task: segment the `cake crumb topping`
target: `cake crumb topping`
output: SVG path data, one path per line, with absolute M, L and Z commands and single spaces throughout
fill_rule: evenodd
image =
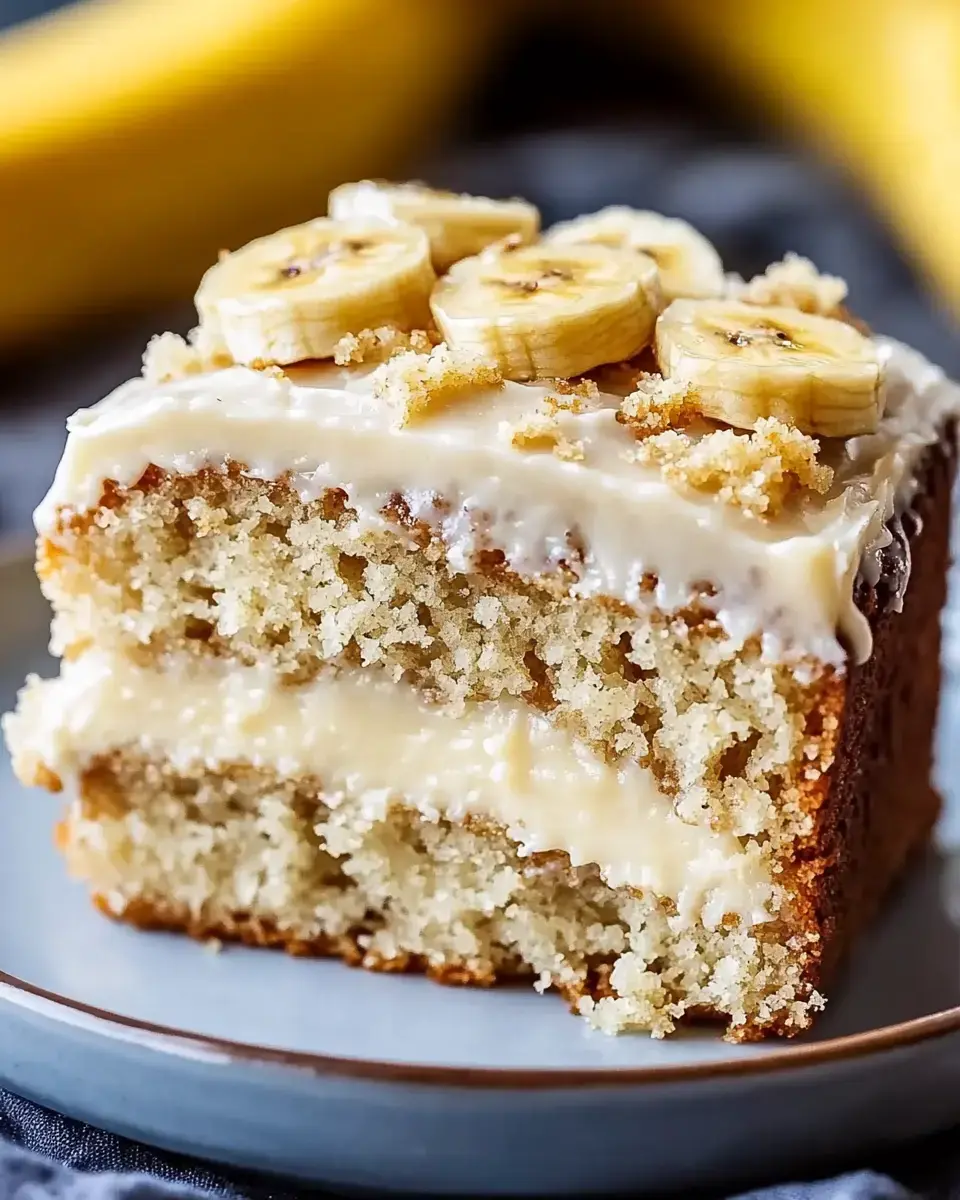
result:
M 355 334 L 347 334 L 334 346 L 333 359 L 338 366 L 367 363 L 383 363 L 399 352 L 408 350 L 427 355 L 435 344 L 429 333 L 423 330 L 403 331 L 392 326 L 382 326 L 374 329 L 365 329 Z
M 282 368 L 273 363 L 267 362 L 261 359 L 254 359 L 249 365 L 250 370 L 255 370 L 272 378 L 281 379 L 285 378 L 285 373 Z
M 535 450 L 551 451 L 559 458 L 565 461 L 582 461 L 585 457 L 583 441 L 576 439 L 571 439 L 566 436 L 554 414 L 549 412 L 536 412 L 516 423 L 502 422 L 500 429 L 501 435 L 507 439 L 511 445 L 520 450 Z
M 553 390 L 544 397 L 543 406 L 547 413 L 569 412 L 577 415 L 595 410 L 601 405 L 600 389 L 594 380 L 587 378 L 576 380 L 557 379 L 552 383 Z
M 169 331 L 154 336 L 149 340 L 142 357 L 142 375 L 145 380 L 154 384 L 169 382 L 213 370 L 233 365 L 233 361 L 222 346 L 214 343 L 199 329 L 195 329 L 185 338 Z
M 197 349 L 181 336 L 170 332 L 165 332 L 150 338 L 142 357 L 142 374 L 147 381 L 153 383 L 167 382 L 193 374 L 201 373 L 204 369 L 203 360 Z
M 787 253 L 783 260 L 770 264 L 764 273 L 756 276 L 747 282 L 737 281 L 731 287 L 731 298 L 752 304 L 781 306 L 795 308 L 806 313 L 827 316 L 835 315 L 845 300 L 848 290 L 846 282 L 838 277 L 820 273 L 812 261 L 794 253 Z
M 672 485 L 715 494 L 725 503 L 733 505 L 752 517 L 774 518 L 790 499 L 805 491 L 823 494 L 828 490 L 833 478 L 832 470 L 818 462 L 819 442 L 800 431 L 773 418 L 763 418 L 751 434 L 742 434 L 729 429 L 720 429 L 699 438 L 671 429 L 647 437 L 628 453 L 632 460 L 642 465 L 659 467 L 665 479 Z
M 401 351 L 377 368 L 371 377 L 374 396 L 384 400 L 397 414 L 397 424 L 402 427 L 436 414 L 452 403 L 476 398 L 477 389 L 502 388 L 503 378 L 497 367 L 481 357 L 440 344 L 427 353 L 411 350 Z
M 644 374 L 638 381 L 636 389 L 624 398 L 617 413 L 617 421 L 628 426 L 637 437 L 642 439 L 660 434 L 672 429 L 681 429 L 700 415 L 692 404 L 689 384 L 684 381 L 666 379 L 656 374 Z

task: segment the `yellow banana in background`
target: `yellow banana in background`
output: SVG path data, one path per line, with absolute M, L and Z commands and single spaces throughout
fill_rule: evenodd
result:
M 0 37 L 0 349 L 42 336 L 81 313 L 120 310 L 188 296 L 220 246 L 235 246 L 264 231 L 322 213 L 332 185 L 373 172 L 404 171 L 414 153 L 443 122 L 488 52 L 493 23 L 488 5 L 429 0 L 84 0 Z
M 414 155 L 436 134 L 495 49 L 495 36 L 528 10 L 525 3 L 488 0 L 77 0 L 59 12 L 0 36 L 0 350 L 43 335 L 83 313 L 137 308 L 187 296 L 217 248 L 323 212 L 327 189 L 348 178 L 407 173 Z M 792 126 L 853 173 L 930 279 L 960 313 L 960 224 L 955 215 L 960 188 L 960 0 L 610 0 L 609 6 L 571 2 L 561 7 L 571 22 L 602 21 L 639 38 L 671 41 L 744 93 L 761 97 L 770 122 Z
M 840 163 L 863 186 L 908 253 L 956 312 L 960 312 L 960 8 L 957 0 L 655 0 L 651 7 L 666 29 L 741 89 L 751 89 L 764 100 L 770 118 L 795 128 Z M 640 13 L 637 4 L 627 4 L 634 21 Z

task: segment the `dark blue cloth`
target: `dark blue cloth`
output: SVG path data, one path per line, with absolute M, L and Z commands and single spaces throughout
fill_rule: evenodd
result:
M 182 1157 L 161 1152 L 91 1127 L 0 1090 L 0 1140 L 0 1171 L 0 1200 L 164 1200 L 210 1196 L 248 1200 L 295 1200 L 303 1191 L 249 1175 L 226 1171 Z M 952 1132 L 930 1140 L 922 1146 L 902 1152 L 881 1171 L 863 1170 L 820 1181 L 791 1183 L 737 1194 L 736 1200 L 914 1200 L 953 1200 L 960 1195 L 960 1136 Z
M 255 1200 L 292 1200 L 298 1191 L 154 1149 L 90 1126 L 4 1091 L 0 1091 L 0 1200 L 126 1200 L 166 1200 L 171 1197 L 211 1196 Z

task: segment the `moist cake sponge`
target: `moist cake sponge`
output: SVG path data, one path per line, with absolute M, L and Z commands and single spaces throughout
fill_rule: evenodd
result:
M 433 286 L 429 237 L 335 219 L 266 239 L 202 285 L 200 330 L 188 344 L 166 336 L 150 350 L 143 376 L 75 419 L 55 484 L 38 513 L 38 575 L 54 609 L 53 643 L 64 659 L 59 679 L 29 681 L 5 727 L 20 779 L 68 793 L 58 844 L 103 911 L 137 924 L 322 954 L 380 970 L 422 970 L 444 982 L 484 984 L 520 977 L 557 992 L 599 1029 L 667 1034 L 684 1018 L 718 1017 L 737 1040 L 802 1031 L 823 1004 L 837 961 L 937 817 L 928 769 L 938 687 L 939 612 L 944 600 L 957 388 L 911 350 L 855 330 L 840 311 L 816 311 L 810 297 L 843 300 L 838 281 L 779 271 L 775 305 L 760 282 L 724 292 L 702 238 L 681 223 L 616 209 L 622 243 L 611 246 L 609 217 L 491 246 Z M 398 271 L 418 323 L 433 287 L 438 328 L 357 325 L 325 361 L 290 361 L 365 295 L 373 318 Z M 491 204 L 498 235 L 516 210 L 472 198 L 459 220 Z M 652 263 L 674 245 L 667 303 Z M 430 193 L 411 189 L 403 198 L 435 216 Z

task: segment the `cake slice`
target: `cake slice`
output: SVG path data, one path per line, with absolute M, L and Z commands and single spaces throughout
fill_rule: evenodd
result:
M 810 1026 L 841 955 L 932 827 L 939 805 L 928 776 L 938 689 L 939 614 L 944 598 L 958 389 L 910 349 L 862 331 L 843 310 L 844 286 L 793 257 L 747 284 L 724 276 L 714 248 L 683 222 L 616 208 L 537 236 L 529 206 L 370 184 L 339 191 L 337 214 L 253 243 L 211 268 L 196 298 L 202 322 L 189 341 L 165 334 L 148 347 L 143 375 L 72 420 L 61 466 L 37 517 L 39 578 L 54 607 L 53 649 L 64 658 L 58 679 L 30 679 L 5 727 L 19 778 L 67 794 L 57 843 L 104 913 L 136 924 L 326 955 L 383 971 L 422 970 L 442 982 L 488 984 L 520 977 L 557 992 L 599 1029 L 669 1033 L 682 1018 L 720 1018 L 734 1040 L 794 1034 Z M 456 244 L 476 251 L 436 279 Z

